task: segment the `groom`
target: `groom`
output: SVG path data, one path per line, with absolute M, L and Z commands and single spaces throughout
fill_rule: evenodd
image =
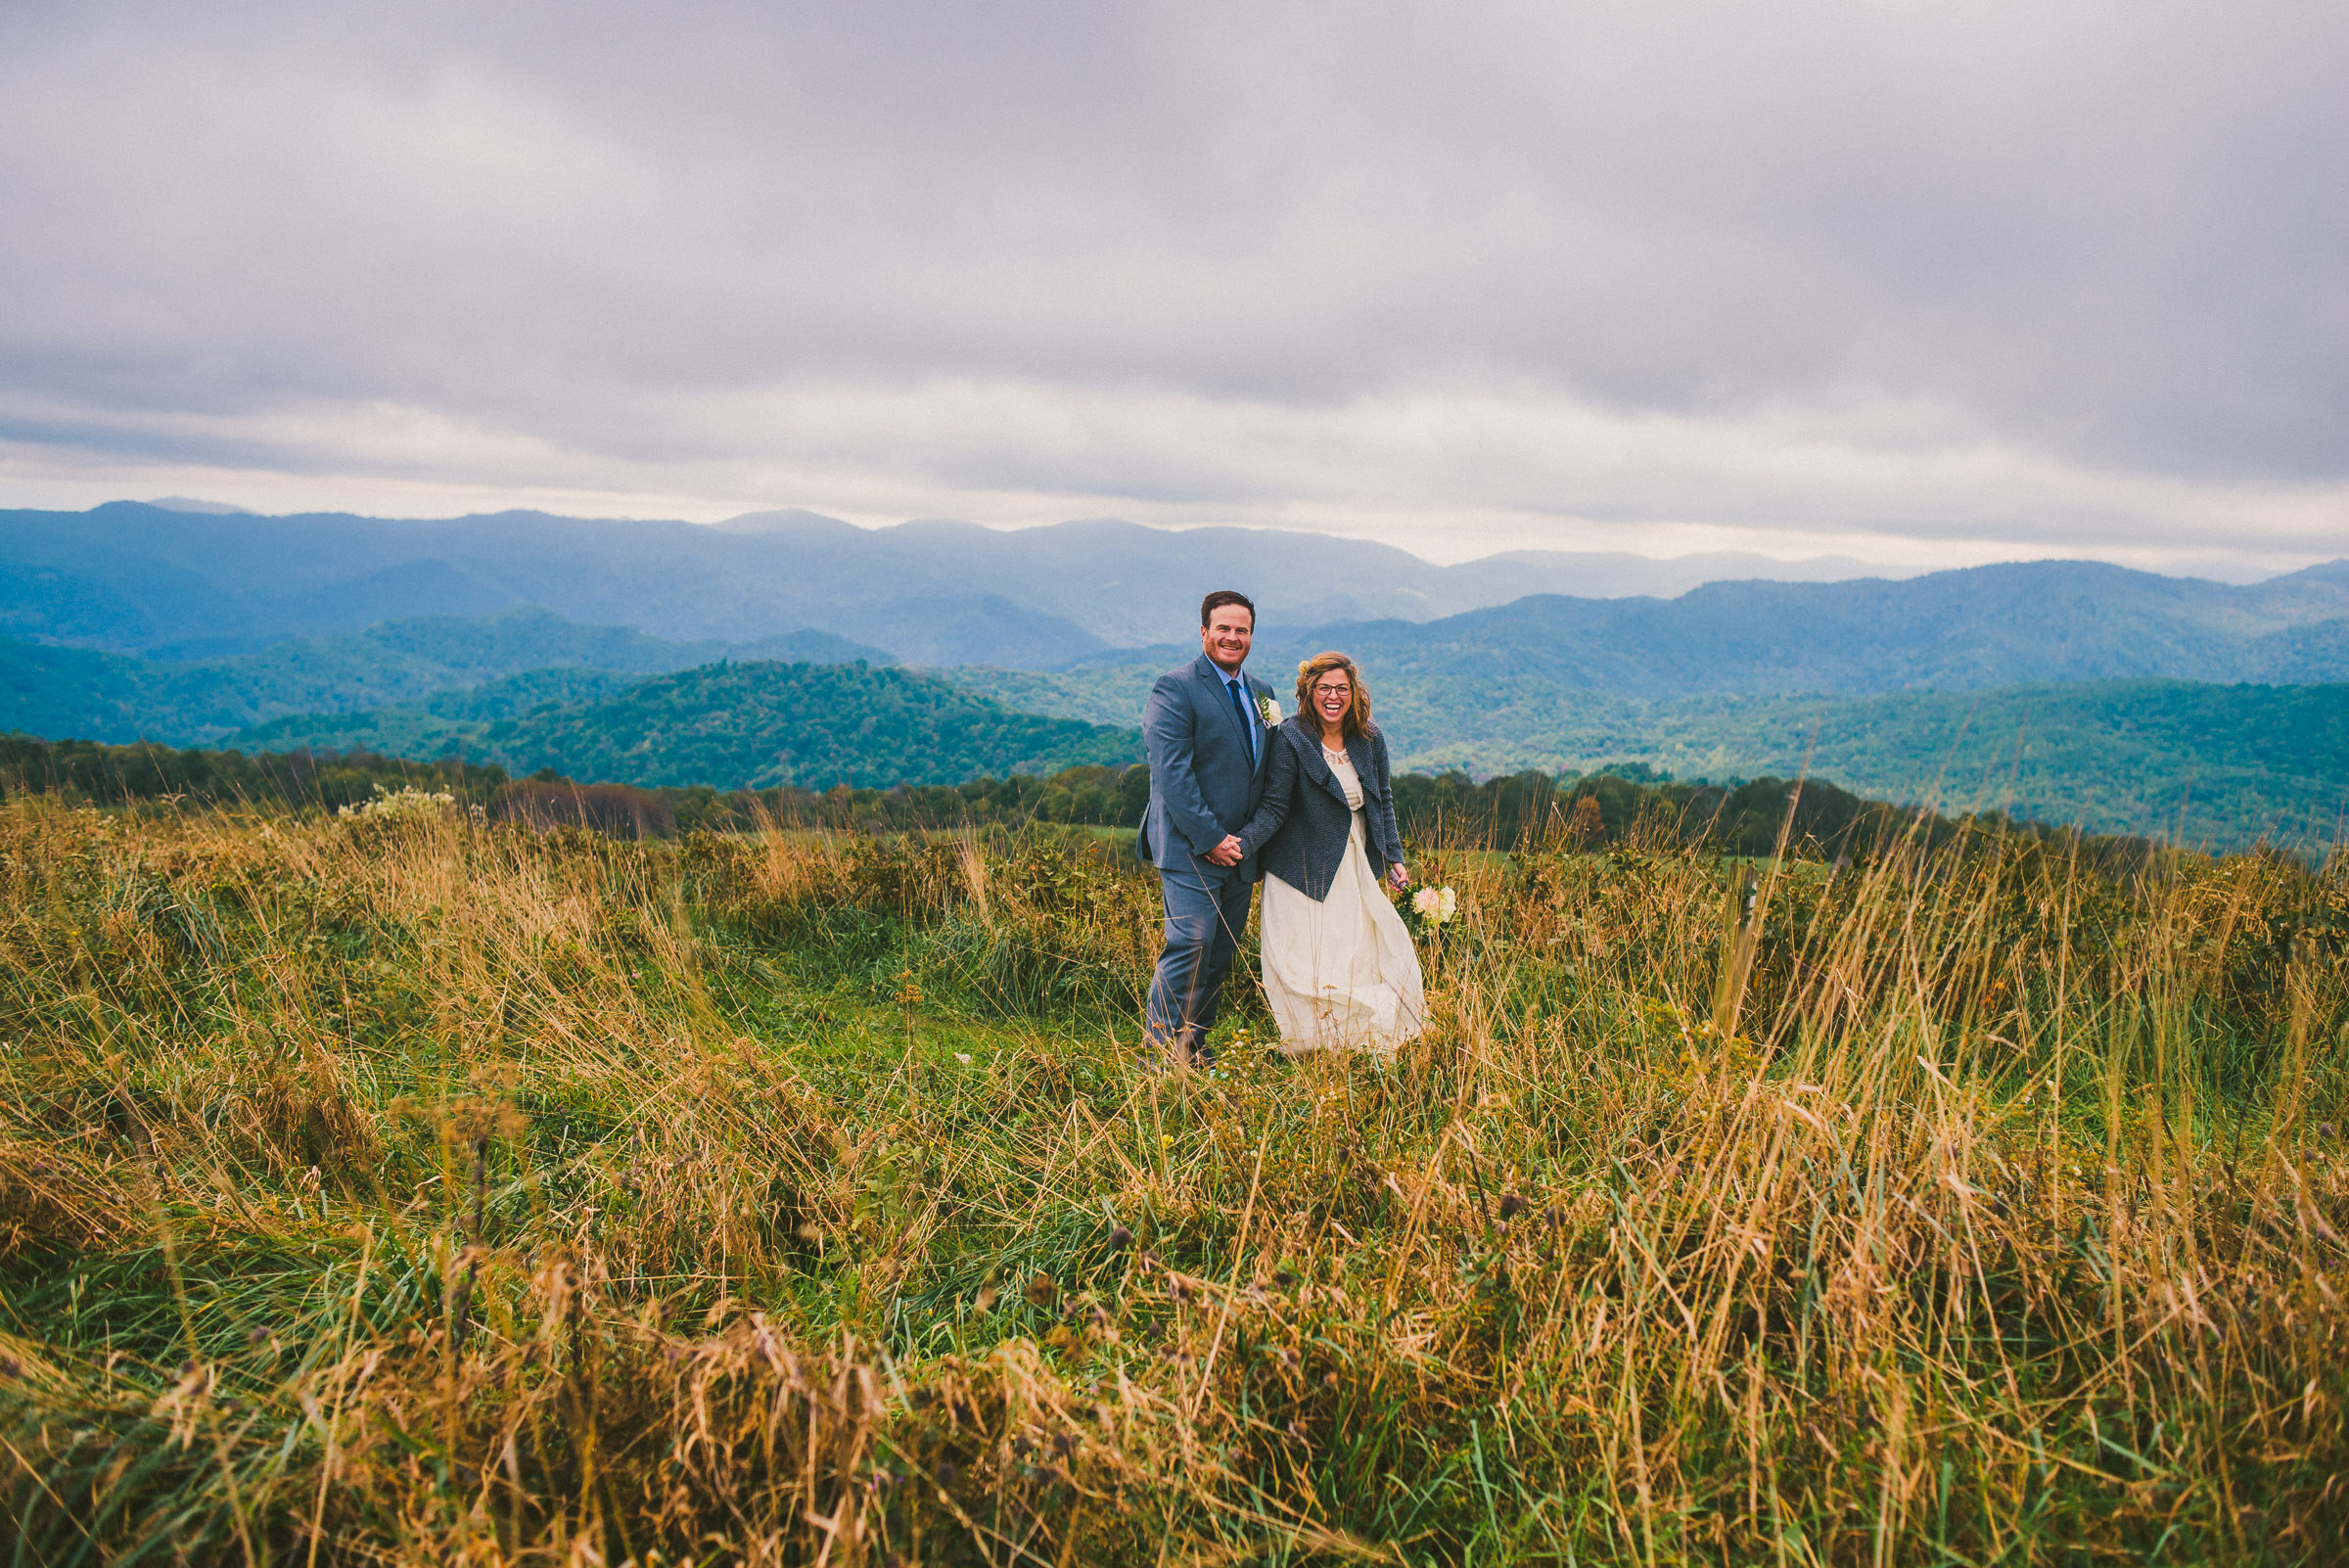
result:
M 1145 1038 L 1180 1066 L 1207 1066 L 1212 1059 L 1204 1044 L 1218 1013 L 1221 992 L 1247 921 L 1256 866 L 1236 834 L 1260 802 L 1270 722 L 1279 717 L 1267 685 L 1243 673 L 1253 635 L 1254 604 L 1237 591 L 1208 593 L 1201 608 L 1201 658 L 1161 677 L 1152 689 L 1143 717 L 1151 792 L 1137 845 L 1138 853 L 1160 871 L 1165 909 L 1165 945 L 1146 1003 Z

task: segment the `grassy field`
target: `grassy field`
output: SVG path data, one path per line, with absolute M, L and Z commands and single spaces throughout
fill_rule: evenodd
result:
M 829 840 L 802 832 L 636 844 L 417 815 L 118 814 L 18 797 L 0 808 L 0 1495 L 14 1562 L 528 1563 L 2330 1563 L 2349 1555 L 2349 1179 L 2336 1130 L 2349 1106 L 2349 866 L 2181 858 L 2112 877 L 2043 846 L 1986 844 L 1843 865 L 1728 861 L 1668 848 L 1417 850 L 1421 871 L 1460 889 L 1462 918 L 1426 945 L 1435 1028 L 1389 1072 L 1347 1060 L 1292 1065 L 1261 1047 L 1262 1007 L 1245 995 L 1218 1075 L 1163 1077 L 1138 1057 L 1134 1014 L 1155 943 L 1155 887 L 1091 835 Z

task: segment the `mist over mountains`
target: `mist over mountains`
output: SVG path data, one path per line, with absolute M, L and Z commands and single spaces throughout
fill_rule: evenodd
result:
M 1674 592 L 1722 576 L 1856 576 L 1866 563 L 1835 557 L 1788 564 L 1735 553 L 1659 561 L 1623 554 L 1518 553 L 1444 568 L 1387 546 L 1301 532 L 1221 528 L 1175 532 L 1109 520 L 1011 530 L 931 520 L 872 530 L 808 512 L 765 512 L 719 525 L 577 520 L 522 512 L 438 521 L 391 521 L 335 514 L 277 518 L 119 502 L 78 513 L 0 511 L 0 635 L 178 660 L 250 653 L 287 637 L 355 631 L 391 619 L 485 615 L 523 603 L 672 640 L 743 643 L 804 628 L 832 632 L 912 664 L 1046 669 L 1115 649 L 1179 638 L 1207 589 L 1240 583 L 1259 595 L 1267 622 L 1295 629 L 1338 620 L 1432 619 L 1542 592 L 1604 595 Z

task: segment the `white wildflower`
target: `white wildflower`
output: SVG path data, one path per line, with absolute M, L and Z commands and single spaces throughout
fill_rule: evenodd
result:
M 400 819 L 423 819 L 437 817 L 454 808 L 456 802 L 449 792 L 426 792 L 405 784 L 396 790 L 389 790 L 379 782 L 374 786 L 375 798 L 353 805 L 344 805 L 339 809 L 338 816 Z

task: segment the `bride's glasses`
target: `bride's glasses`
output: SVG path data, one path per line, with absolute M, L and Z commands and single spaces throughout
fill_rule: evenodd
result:
M 1315 698 L 1328 696 L 1351 697 L 1352 688 L 1349 682 L 1315 684 L 1311 691 Z

